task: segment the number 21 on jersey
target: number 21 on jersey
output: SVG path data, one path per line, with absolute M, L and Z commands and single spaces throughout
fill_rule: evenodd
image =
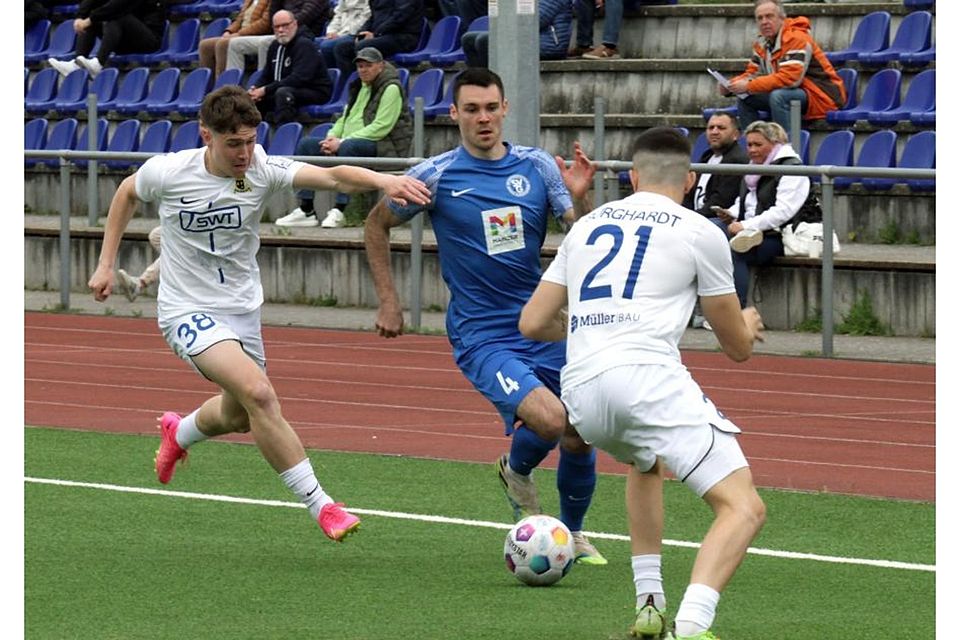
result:
M 608 252 L 589 270 L 581 285 L 580 292 L 580 301 L 613 297 L 612 285 L 593 285 L 594 280 L 615 258 L 620 251 L 624 242 L 623 230 L 619 226 L 610 224 L 596 227 L 586 241 L 586 245 L 594 245 L 602 236 L 612 236 L 613 242 Z M 652 227 L 648 226 L 639 226 L 635 233 L 638 240 L 624 286 L 621 294 L 623 298 L 628 299 L 632 298 L 641 266 L 649 243 Z

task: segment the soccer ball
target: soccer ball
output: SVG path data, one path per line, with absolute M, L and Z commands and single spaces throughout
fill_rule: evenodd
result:
M 532 586 L 547 586 L 555 583 L 568 573 L 574 563 L 574 544 L 571 532 L 562 522 L 553 517 L 545 515 L 533 515 L 520 520 L 507 534 L 504 546 L 504 555 L 507 568 L 519 581 Z

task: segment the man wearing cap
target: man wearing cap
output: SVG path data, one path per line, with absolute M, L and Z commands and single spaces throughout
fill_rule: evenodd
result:
M 264 119 L 272 119 L 276 125 L 296 121 L 298 107 L 309 104 L 322 104 L 328 100 L 333 90 L 326 65 L 309 32 L 300 33 L 296 19 L 291 11 L 281 10 L 272 16 L 272 24 L 276 39 L 268 49 L 267 60 L 256 86 L 250 87 L 248 93 L 257 105 Z
M 309 137 L 301 139 L 295 152 L 296 156 L 329 155 L 352 157 L 404 157 L 409 154 L 413 133 L 412 121 L 409 110 L 405 108 L 406 97 L 396 68 L 384 60 L 379 50 L 373 47 L 365 47 L 356 54 L 354 61 L 359 78 L 350 85 L 348 103 L 342 116 L 338 118 L 324 139 Z M 320 224 L 327 229 L 343 226 L 344 219 L 343 209 L 349 200 L 347 194 L 337 193 L 334 208 L 330 209 L 321 224 L 314 209 L 314 191 L 307 190 L 297 193 L 301 204 L 289 214 L 275 221 L 278 226 L 316 226 Z
M 359 50 L 368 47 L 375 47 L 386 59 L 397 53 L 413 51 L 417 47 L 424 24 L 424 0 L 370 0 L 370 17 L 359 29 L 355 38 L 342 38 L 332 47 L 336 64 L 345 78 L 352 70 L 352 62 Z

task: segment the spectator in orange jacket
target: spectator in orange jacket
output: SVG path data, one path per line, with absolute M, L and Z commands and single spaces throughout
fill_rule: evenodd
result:
M 738 95 L 738 119 L 742 130 L 759 118 L 758 110 L 769 110 L 771 120 L 790 130 L 790 101 L 800 100 L 802 117 L 809 120 L 824 118 L 827 112 L 841 108 L 847 98 L 842 81 L 820 47 L 810 35 L 810 23 L 807 17 L 787 18 L 782 0 L 755 0 L 755 17 L 759 30 L 759 35 L 753 46 L 752 56 L 744 73 L 732 79 L 728 87 L 718 86 L 721 95 Z

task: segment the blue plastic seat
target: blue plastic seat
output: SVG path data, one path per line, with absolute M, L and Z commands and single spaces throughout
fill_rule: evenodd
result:
M 95 148 L 91 148 L 89 138 L 88 123 L 81 125 L 78 130 L 74 150 L 79 151 L 106 151 L 108 140 L 109 124 L 106 118 L 97 118 L 96 143 Z M 86 167 L 88 162 L 86 159 L 74 159 L 74 164 L 79 167 Z
M 449 114 L 451 104 L 453 103 L 453 90 L 455 81 L 461 72 L 459 72 L 448 80 L 443 96 L 440 101 L 424 109 L 424 117 L 434 117 Z
M 151 123 L 143 131 L 139 145 L 139 151 L 158 154 L 166 153 L 170 150 L 171 140 L 172 123 L 168 120 L 158 120 Z M 131 166 L 141 164 L 138 162 L 130 162 Z
M 43 148 L 46 150 L 71 150 L 75 148 L 77 137 L 78 121 L 74 118 L 64 118 L 48 129 L 48 134 L 46 144 Z M 52 167 L 59 167 L 59 159 L 38 160 L 37 163 Z
M 836 70 L 844 84 L 846 95 L 846 101 L 842 108 L 843 110 L 851 109 L 857 106 L 858 102 L 857 93 L 858 95 L 858 85 L 859 75 L 856 69 L 844 67 Z
M 349 97 L 349 86 L 355 79 L 359 77 L 355 70 L 340 85 L 328 102 L 322 105 L 311 105 L 308 109 L 308 113 L 315 117 L 327 117 L 343 112 L 347 104 Z
M 241 69 L 235 68 L 228 69 L 225 69 L 217 78 L 211 91 L 230 84 L 240 85 L 241 83 L 243 73 Z
M 241 84 L 242 87 L 247 88 L 254 86 L 258 83 L 262 73 L 262 69 L 257 69 L 252 71 L 246 80 L 246 81 Z
M 118 87 L 114 99 L 98 101 L 100 111 L 105 112 L 114 109 L 117 103 L 121 102 L 125 104 L 129 104 L 143 101 L 147 94 L 149 74 L 149 69 L 145 67 L 140 67 L 126 72 Z M 106 68 L 101 74 L 106 73 Z
M 140 111 L 149 110 L 150 105 L 155 106 L 171 103 L 175 101 L 178 95 L 180 74 L 179 68 L 171 67 L 163 70 L 154 78 L 145 97 L 141 100 L 128 102 L 121 101 L 119 97 L 113 107 L 118 113 L 127 114 L 134 114 Z
M 226 17 L 221 17 L 213 20 L 207 25 L 203 32 L 202 39 L 220 37 L 231 22 L 230 18 Z
M 865 65 L 882 65 L 892 61 L 898 60 L 901 55 L 920 51 L 929 48 L 931 43 L 931 36 L 932 16 L 928 11 L 917 11 L 904 17 L 890 46 L 879 51 L 859 53 L 856 60 Z
M 934 43 L 928 48 L 920 51 L 901 54 L 899 59 L 901 63 L 906 66 L 924 66 L 936 60 L 936 47 Z
M 29 27 L 25 32 L 24 41 L 24 52 L 25 56 L 43 51 L 46 47 L 52 22 L 46 19 L 40 19 Z
M 409 91 L 409 81 L 410 71 L 406 68 L 401 67 L 397 69 L 398 76 L 398 80 L 402 88 L 404 94 L 407 94 Z
M 697 137 L 694 142 L 691 154 L 691 162 L 698 163 L 702 155 L 706 152 L 709 147 L 709 144 L 706 137 L 706 132 L 701 132 Z
M 833 65 L 851 60 L 856 60 L 861 53 L 881 51 L 889 47 L 889 42 L 891 15 L 885 11 L 876 11 L 863 17 L 857 26 L 849 47 L 838 51 L 826 52 L 827 57 Z
M 895 132 L 888 130 L 873 132 L 863 143 L 854 166 L 858 167 L 881 168 L 891 168 L 896 166 L 896 144 L 897 136 Z M 834 183 L 836 188 L 846 188 L 855 182 L 863 181 L 857 177 L 836 177 Z
M 328 67 L 328 75 L 330 79 L 332 89 L 330 97 L 326 103 L 306 105 L 300 109 L 311 117 L 318 118 L 326 117 L 332 114 L 328 110 L 328 105 L 337 101 L 348 94 L 344 93 L 340 94 L 340 80 L 341 74 L 340 69 L 333 67 Z M 345 100 L 343 104 L 340 108 L 341 110 L 345 104 Z
M 328 122 L 316 125 L 307 135 L 302 137 L 312 137 L 316 138 L 325 139 L 329 131 L 332 127 L 334 123 Z
M 270 138 L 270 125 L 265 121 L 261 121 L 258 125 L 256 129 L 257 136 L 256 143 L 260 145 L 265 149 L 269 146 Z
M 45 118 L 36 118 L 26 122 L 24 126 L 24 150 L 41 150 L 45 148 L 47 141 L 47 134 L 49 123 Z M 32 166 L 38 161 L 35 159 L 28 158 L 24 160 L 26 166 Z
M 108 145 L 106 150 L 112 152 L 135 152 L 139 150 L 139 141 L 141 124 L 139 120 L 133 119 L 129 119 L 123 121 L 118 124 L 109 140 Z M 107 160 L 103 162 L 105 167 L 113 169 L 120 169 L 125 168 L 131 165 L 133 161 L 127 160 Z
M 146 111 L 151 114 L 175 112 L 184 116 L 196 116 L 204 98 L 211 88 L 212 71 L 205 67 L 198 67 L 192 71 L 184 78 L 178 95 L 172 100 L 166 103 L 150 104 L 146 105 Z
M 926 112 L 911 114 L 910 118 L 910 122 L 915 125 L 921 127 L 928 127 L 936 125 L 936 113 L 935 109 Z
M 162 59 L 155 57 L 159 55 L 165 55 L 170 45 L 170 21 L 165 21 L 160 41 L 160 45 L 155 51 L 149 52 L 122 54 L 111 54 L 110 61 L 114 64 L 126 64 L 130 63 L 137 64 L 145 64 Z
M 424 71 L 416 78 L 411 89 L 408 94 L 408 104 L 411 114 L 414 110 L 415 100 L 418 97 L 423 98 L 424 108 L 435 104 L 443 97 L 443 79 L 444 73 L 442 69 L 436 68 L 432 68 Z
M 800 134 L 800 149 L 794 149 L 800 157 L 803 164 L 805 165 L 809 164 L 810 133 L 808 130 L 801 129 Z
M 822 140 L 816 154 L 813 165 L 818 166 L 852 166 L 853 162 L 854 133 L 849 130 L 838 130 L 830 133 Z M 816 182 L 820 181 L 820 176 L 814 176 L 810 178 Z
M 430 64 L 436 67 L 445 67 L 453 65 L 454 63 L 467 60 L 462 45 L 458 41 L 458 46 L 449 52 L 431 54 L 429 60 Z M 489 15 L 484 15 L 478 17 L 471 21 L 465 31 L 466 32 L 489 31 Z
M 910 10 L 927 10 L 933 8 L 936 0 L 904 0 L 904 6 Z
M 923 131 L 911 136 L 905 144 L 898 164 L 898 168 L 931 169 L 935 168 L 936 148 L 936 135 L 934 131 Z M 898 183 L 905 183 L 911 190 L 922 191 L 935 191 L 935 180 L 931 179 L 877 178 L 863 178 L 862 183 L 867 190 L 888 190 Z
M 393 61 L 397 64 L 403 66 L 415 66 L 421 62 L 429 61 L 431 55 L 451 52 L 459 46 L 459 37 L 461 21 L 460 17 L 452 15 L 437 19 L 425 45 L 413 51 L 393 55 Z
M 167 10 L 169 15 L 178 17 L 185 16 L 197 16 L 207 10 L 208 5 L 205 0 L 188 0 L 185 2 L 170 3 Z
M 37 63 L 52 57 L 57 59 L 72 58 L 75 48 L 76 34 L 73 28 L 73 20 L 66 20 L 53 27 L 46 47 L 38 51 L 25 52 L 24 59 L 25 63 Z
M 102 70 L 90 84 L 87 93 L 97 95 L 98 112 L 100 103 L 113 100 L 117 92 L 117 79 L 119 75 L 119 70 L 111 66 Z M 57 111 L 63 113 L 74 113 L 87 109 L 87 95 L 79 99 L 71 102 L 62 101 L 58 99 L 55 105 Z
M 280 126 L 274 131 L 268 147 L 266 149 L 268 155 L 285 156 L 295 155 L 294 154 L 302 133 L 303 127 L 299 122 L 289 122 Z
M 199 123 L 196 119 L 182 123 L 173 134 L 170 143 L 169 151 L 174 152 L 189 149 L 195 149 L 204 146 L 199 131 Z
M 871 77 L 865 89 L 862 97 L 857 107 L 850 109 L 828 112 L 826 118 L 828 122 L 833 123 L 847 124 L 866 119 L 871 112 L 878 111 L 887 111 L 899 107 L 900 102 L 901 72 L 896 69 L 888 68 L 878 72 Z
M 53 68 L 45 68 L 38 72 L 35 76 L 30 86 L 24 99 L 24 109 L 29 113 L 43 113 L 52 108 L 57 89 L 57 82 L 60 74 Z
M 936 96 L 935 69 L 929 69 L 915 76 L 907 90 L 905 97 L 898 108 L 884 111 L 871 111 L 867 117 L 869 123 L 879 126 L 886 126 L 893 125 L 900 121 L 908 121 L 913 113 L 923 113 L 935 108 Z
M 198 48 L 199 44 L 200 22 L 196 17 L 180 22 L 171 38 L 169 46 L 166 51 L 147 55 L 144 61 L 147 65 L 162 62 L 166 62 L 176 65 L 185 65 L 198 60 L 199 56 Z
M 88 79 L 89 79 L 88 73 L 83 69 L 77 69 L 71 73 L 61 81 L 60 85 L 51 107 L 58 111 L 63 111 L 62 107 L 74 104 L 80 102 L 85 104 L 89 85 Z

